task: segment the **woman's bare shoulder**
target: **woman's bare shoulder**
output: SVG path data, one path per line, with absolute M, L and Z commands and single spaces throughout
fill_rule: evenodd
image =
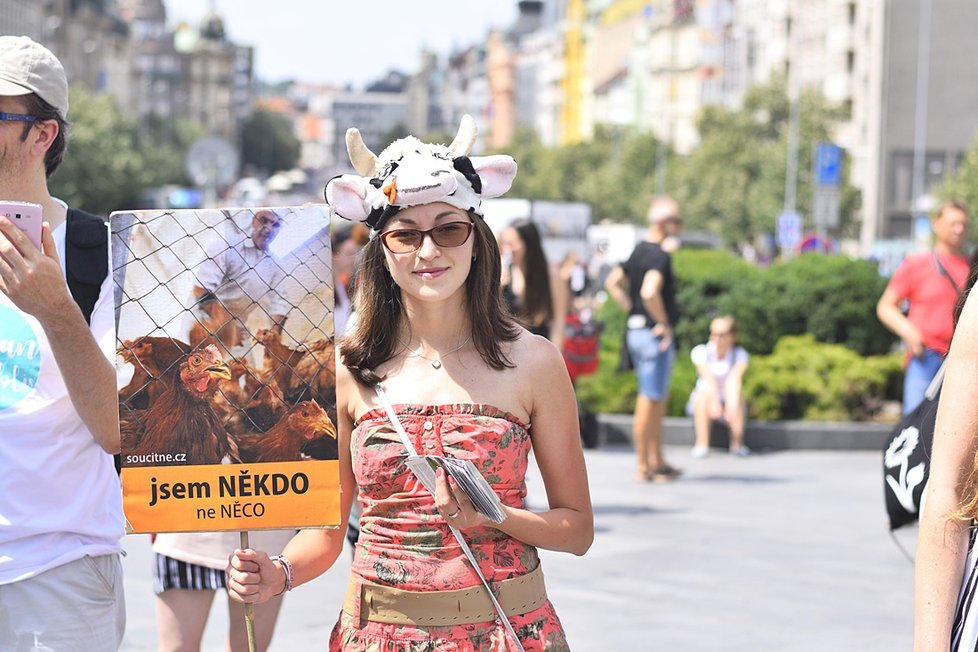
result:
M 525 371 L 535 372 L 540 371 L 551 373 L 556 369 L 564 369 L 563 355 L 558 351 L 554 344 L 545 337 L 531 333 L 525 329 L 521 329 L 520 336 L 509 345 L 508 356 L 516 368 Z

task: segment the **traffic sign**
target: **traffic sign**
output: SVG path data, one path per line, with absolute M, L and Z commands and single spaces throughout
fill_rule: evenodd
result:
M 785 211 L 777 217 L 776 232 L 776 240 L 778 245 L 784 248 L 793 248 L 800 242 L 802 235 L 802 221 L 801 217 L 797 212 L 791 211 Z
M 842 149 L 835 144 L 822 142 L 817 144 L 815 155 L 815 181 L 817 186 L 839 186 L 841 179 L 842 157 Z
M 816 186 L 813 191 L 812 221 L 816 228 L 820 230 L 839 227 L 840 217 L 840 191 L 838 186 Z

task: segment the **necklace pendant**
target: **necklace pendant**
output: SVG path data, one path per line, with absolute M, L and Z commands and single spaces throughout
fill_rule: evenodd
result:
M 442 362 L 438 359 L 436 359 L 431 361 L 431 366 L 436 370 L 441 368 L 442 366 Z

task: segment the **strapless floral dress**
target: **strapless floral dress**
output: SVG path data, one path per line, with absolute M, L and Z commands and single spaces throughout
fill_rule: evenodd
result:
M 461 589 L 482 584 L 434 504 L 434 499 L 406 466 L 406 449 L 382 409 L 364 414 L 356 423 L 351 437 L 352 461 L 362 507 L 359 539 L 352 568 L 353 578 L 412 591 Z M 419 454 L 433 454 L 473 461 L 505 505 L 523 508 L 526 494 L 525 476 L 530 445 L 528 426 L 509 413 L 487 405 L 455 404 L 434 406 L 400 405 L 394 407 L 404 428 Z M 505 629 L 495 621 L 448 626 L 423 626 L 366 622 L 362 628 L 359 616 L 342 611 L 328 643 L 330 651 L 403 652 L 507 652 Z M 537 549 L 492 528 L 471 528 L 463 533 L 485 577 L 492 583 L 523 575 L 536 569 L 539 563 Z M 569 650 L 558 617 L 548 599 L 540 608 L 509 619 L 526 652 Z

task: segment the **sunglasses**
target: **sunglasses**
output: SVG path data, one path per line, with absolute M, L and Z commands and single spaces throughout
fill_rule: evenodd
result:
M 281 227 L 282 223 L 280 219 L 276 218 L 269 217 L 265 215 L 260 215 L 253 218 L 260 224 L 271 229 L 276 229 Z
M 28 122 L 32 123 L 38 120 L 37 116 L 32 115 L 0 112 L 0 121 L 13 122 Z
M 462 246 L 469 238 L 473 229 L 473 223 L 462 221 L 447 222 L 428 230 L 406 229 L 394 229 L 380 234 L 381 242 L 391 253 L 398 254 L 412 253 L 420 249 L 425 237 L 429 235 L 437 247 L 452 248 Z

